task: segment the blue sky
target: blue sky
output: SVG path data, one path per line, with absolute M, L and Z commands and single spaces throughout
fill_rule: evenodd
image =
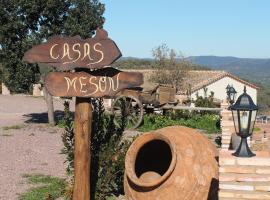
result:
M 105 15 L 106 21 L 104 27 L 108 32 L 110 37 L 116 42 L 122 52 L 123 56 L 128 56 L 146 58 L 152 57 L 151 50 L 163 43 L 186 56 L 211 55 L 222 56 L 250 57 L 251 58 L 270 58 L 270 0 L 100 0 L 106 7 Z

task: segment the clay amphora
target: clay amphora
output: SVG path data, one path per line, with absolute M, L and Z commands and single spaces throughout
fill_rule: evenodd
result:
M 126 200 L 198 200 L 217 199 L 218 180 L 218 174 L 217 151 L 214 145 L 201 133 L 195 129 L 179 126 L 173 126 L 146 133 L 138 137 L 131 145 L 127 153 L 125 161 L 125 179 L 124 184 Z

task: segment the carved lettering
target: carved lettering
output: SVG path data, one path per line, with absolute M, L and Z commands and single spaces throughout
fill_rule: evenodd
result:
M 50 94 L 54 96 L 67 97 L 111 97 L 115 95 L 124 89 L 128 88 L 137 87 L 143 83 L 143 77 L 141 73 L 135 72 L 122 72 L 116 69 L 108 67 L 108 68 L 86 72 L 50 72 L 45 78 L 45 86 Z
M 90 51 L 90 47 L 89 43 L 84 43 L 84 55 L 82 59 L 80 60 L 84 60 L 87 56 L 89 60 L 93 60 L 91 57 Z
M 104 55 L 103 51 L 96 48 L 97 46 L 101 46 L 99 47 L 103 46 L 99 43 L 96 43 L 94 46 L 94 50 L 102 55 L 101 56 L 101 57 L 98 61 L 90 63 L 87 65 L 99 63 L 104 59 Z
M 64 71 L 65 71 L 77 68 L 83 68 L 98 69 L 103 68 L 109 66 L 120 57 L 121 57 L 121 53 L 114 41 L 109 38 L 107 32 L 102 29 L 96 29 L 96 35 L 91 38 L 82 38 L 78 35 L 73 37 L 65 37 L 58 35 L 50 37 L 47 41 L 40 44 L 34 46 L 26 52 L 23 57 L 23 60 L 32 63 L 43 63 L 47 65 L 52 66 L 59 68 Z
M 84 76 L 76 77 L 72 79 L 71 79 L 68 77 L 64 77 L 66 81 L 67 87 L 67 88 L 66 92 L 70 92 L 68 91 L 72 89 L 71 88 L 76 92 L 77 92 L 77 79 L 79 82 L 79 90 L 81 93 L 85 93 L 84 96 L 91 96 L 98 92 L 104 93 L 107 92 L 113 91 L 117 91 L 119 87 L 119 73 L 116 77 L 116 80 L 112 79 L 114 78 L 104 76 L 100 77 L 96 78 L 98 77 L 93 76 L 89 78 Z M 87 80 L 88 78 L 88 82 Z M 94 87 L 94 91 L 93 89 Z
M 69 60 L 62 63 L 65 64 L 73 63 L 77 62 L 79 60 L 83 60 L 88 59 L 90 62 L 86 65 L 96 64 L 102 62 L 104 58 L 104 53 L 101 48 L 103 44 L 99 43 L 95 43 L 92 47 L 89 43 L 84 43 L 83 45 L 79 43 L 72 44 L 64 43 L 62 49 L 61 58 L 59 54 L 55 54 L 54 51 L 55 47 L 59 45 L 60 44 L 53 44 L 50 49 L 50 57 L 55 60 L 60 58 L 62 60 L 63 60 L 67 58 Z M 98 55 L 96 59 L 94 60 L 91 55 L 91 52 L 96 54 L 97 55 Z M 72 59 L 71 55 L 74 55 L 74 52 L 76 57 L 73 57 Z
M 119 78 L 120 74 L 121 73 L 117 74 L 116 83 L 116 87 L 114 87 L 114 83 L 113 80 L 111 80 L 112 84 L 112 89 L 113 91 L 117 91 L 119 87 Z
M 107 77 L 101 77 L 99 80 L 99 88 L 101 92 L 105 92 L 106 91 L 107 81 Z M 103 87 L 105 88 L 102 88 Z
M 77 93 L 76 87 L 76 83 L 77 77 L 76 77 L 71 80 L 70 79 L 69 77 L 64 77 L 67 83 L 67 93 L 69 90 L 71 85 L 72 88 L 72 84 L 74 89 Z
M 87 92 L 87 90 L 83 90 L 83 87 L 86 86 L 86 83 L 82 83 L 84 82 L 82 81 L 87 79 L 87 77 L 81 77 L 79 78 L 80 86 L 80 92 L 85 93 Z
M 53 59 L 58 59 L 59 57 L 59 55 L 55 56 L 57 57 L 53 56 L 53 51 L 54 47 L 55 47 L 59 44 L 55 44 L 51 46 L 53 47 L 50 48 L 50 57 Z
M 63 48 L 63 54 L 61 59 L 65 58 L 67 56 L 69 60 L 72 60 L 71 56 L 70 58 L 70 53 L 69 44 L 68 43 L 64 43 Z
M 86 96 L 90 96 L 98 92 L 99 90 L 99 88 L 98 84 L 97 84 L 91 80 L 94 79 L 96 80 L 98 78 L 94 77 L 91 77 L 89 80 L 90 85 L 94 85 L 96 89 L 91 93 L 86 95 Z

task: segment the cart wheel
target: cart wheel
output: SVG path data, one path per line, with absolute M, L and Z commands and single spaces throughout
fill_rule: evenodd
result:
M 143 117 L 143 107 L 140 101 L 136 98 L 132 96 L 118 96 L 114 101 L 112 105 L 112 113 L 114 116 L 114 121 L 115 125 L 119 128 L 124 128 L 122 129 L 129 130 L 136 129 L 142 123 Z

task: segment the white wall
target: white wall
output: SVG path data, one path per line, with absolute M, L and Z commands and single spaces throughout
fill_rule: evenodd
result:
M 207 93 L 208 97 L 211 93 L 212 90 L 214 93 L 214 98 L 216 98 L 222 100 L 226 100 L 227 96 L 226 92 L 226 88 L 228 84 L 233 85 L 233 86 L 237 92 L 235 100 L 243 93 L 244 88 L 244 84 L 230 77 L 225 77 L 205 87 L 208 88 Z M 247 85 L 246 84 L 247 92 L 252 98 L 255 104 L 257 104 L 257 90 Z M 201 89 L 197 91 L 196 91 L 191 94 L 191 98 L 195 100 L 196 100 L 196 95 L 198 91 L 199 96 L 203 96 L 204 98 L 204 91 L 205 90 Z

